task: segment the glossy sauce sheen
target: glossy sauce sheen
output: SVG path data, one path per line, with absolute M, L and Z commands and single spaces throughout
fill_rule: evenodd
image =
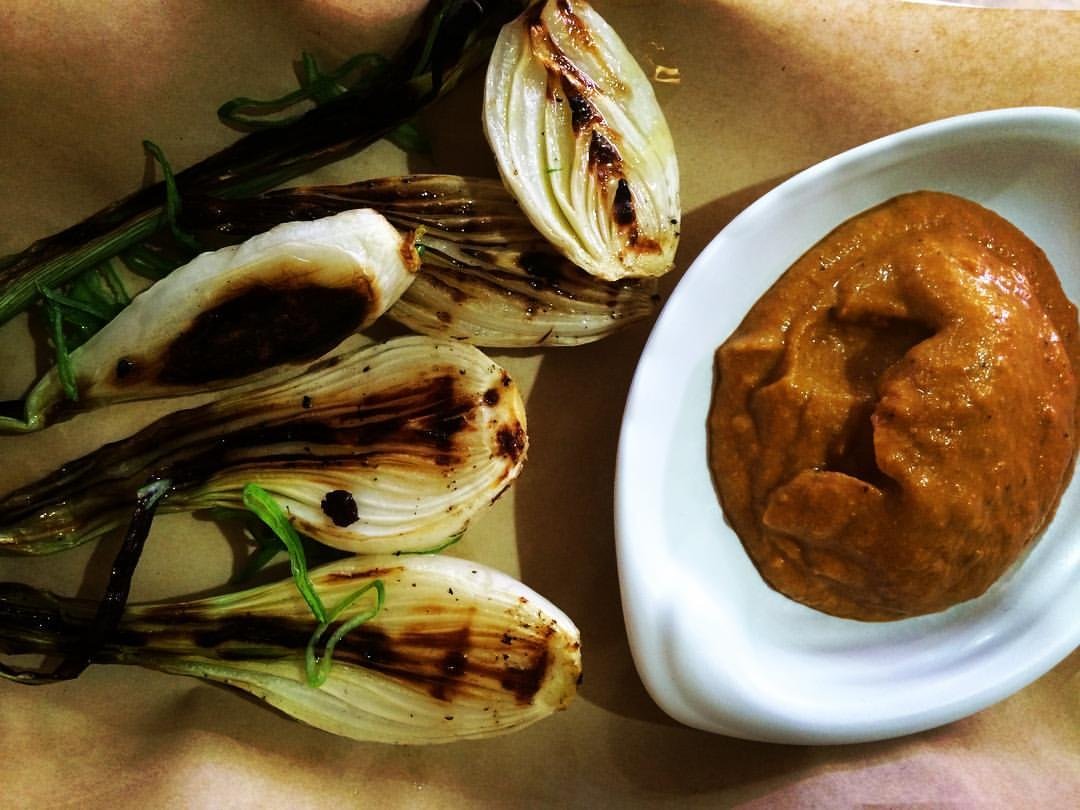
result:
M 845 222 L 799 259 L 756 304 L 716 355 L 713 399 L 708 420 L 710 469 L 726 516 L 765 581 L 779 592 L 826 613 L 863 620 L 888 620 L 935 612 L 980 595 L 999 578 L 1050 520 L 1069 478 L 1075 457 L 1080 360 L 1076 312 L 1044 254 L 1012 224 L 970 201 L 941 193 L 921 192 L 900 196 Z

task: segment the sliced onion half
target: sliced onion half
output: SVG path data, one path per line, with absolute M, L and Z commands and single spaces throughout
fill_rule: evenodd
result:
M 672 268 L 680 227 L 679 176 L 672 137 L 648 79 L 614 30 L 586 3 L 579 0 L 551 0 L 537 4 L 503 28 L 493 51 L 486 79 L 484 115 L 485 130 L 504 181 L 537 229 L 563 252 L 570 261 L 604 280 L 659 276 Z

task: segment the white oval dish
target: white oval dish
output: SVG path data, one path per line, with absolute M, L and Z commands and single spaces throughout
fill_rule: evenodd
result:
M 705 420 L 711 394 L 713 354 L 759 297 L 804 252 L 842 221 L 897 194 L 920 189 L 942 190 L 970 198 L 1011 220 L 1048 254 L 1071 300 L 1080 302 L 1080 111 L 1054 108 L 1018 108 L 965 115 L 927 124 L 865 144 L 806 170 L 759 199 L 718 234 L 694 262 L 666 304 L 641 357 L 628 398 L 618 450 L 615 499 L 617 550 L 624 615 L 636 666 L 652 698 L 674 719 L 701 729 L 749 739 L 800 744 L 845 743 L 889 738 L 945 724 L 993 704 L 1044 674 L 1080 644 L 1080 474 L 1074 477 L 1050 526 L 1026 556 L 983 596 L 938 614 L 890 623 L 865 623 L 832 617 L 791 601 L 765 586 L 721 513 L 707 468 Z

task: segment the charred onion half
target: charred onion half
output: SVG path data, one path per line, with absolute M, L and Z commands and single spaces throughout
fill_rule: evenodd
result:
M 0 553 L 45 554 L 69 548 L 114 530 L 127 520 L 132 495 L 146 480 L 167 479 L 172 482 L 160 511 L 182 511 L 221 507 L 243 509 L 243 486 L 253 481 L 277 498 L 300 533 L 347 551 L 383 552 L 422 551 L 440 547 L 463 532 L 472 518 L 492 504 L 519 474 L 527 449 L 525 410 L 519 391 L 506 372 L 474 347 L 414 335 L 335 354 L 313 364 L 297 376 L 253 390 L 232 393 L 206 405 L 168 414 L 127 439 L 104 446 L 0 500 Z
M 487 73 L 484 110 L 485 130 L 503 179 L 537 229 L 577 265 L 602 279 L 661 275 L 672 268 L 680 227 L 679 175 L 672 138 L 647 77 L 613 29 L 584 0 L 549 0 L 531 6 L 518 19 L 504 26 L 492 52 Z
M 460 340 L 485 347 L 573 346 L 595 341 L 655 314 L 658 300 L 655 279 L 600 280 L 573 264 L 539 233 L 504 186 L 498 180 L 433 174 L 381 178 L 344 185 L 282 189 L 240 201 L 193 200 L 185 209 L 184 225 L 211 239 L 241 239 L 284 221 L 316 219 L 355 207 L 372 207 L 406 233 L 416 232 L 423 270 L 386 314 L 417 333 Z
M 410 233 L 403 235 L 373 210 L 352 210 L 314 221 L 284 223 L 237 245 L 202 254 L 143 291 L 111 321 L 40 379 L 27 396 L 24 420 L 0 419 L 0 430 L 27 432 L 43 428 L 57 410 L 86 410 L 116 401 L 178 395 L 232 386 L 282 365 L 302 364 L 329 351 L 354 332 L 371 324 L 397 299 L 414 278 L 420 262 Z
M 130 606 L 113 634 L 94 655 L 93 663 L 132 664 L 221 683 L 247 692 L 295 718 L 320 729 L 358 740 L 405 744 L 436 743 L 491 736 L 521 728 L 567 706 L 575 694 L 581 668 L 579 632 L 571 620 L 553 604 L 511 577 L 473 562 L 445 556 L 410 557 L 368 556 L 348 558 L 311 571 L 311 582 L 325 601 L 350 605 L 334 618 L 344 629 L 360 613 L 371 617 L 341 634 L 333 650 L 333 663 L 320 687 L 308 684 L 304 655 L 314 626 L 309 607 L 290 580 L 197 601 Z M 0 584 L 0 652 L 57 654 L 79 643 L 94 607 L 17 584 Z M 354 597 L 377 581 L 384 597 L 374 609 L 375 595 Z

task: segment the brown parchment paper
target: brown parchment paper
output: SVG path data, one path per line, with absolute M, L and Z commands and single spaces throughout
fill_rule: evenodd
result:
M 454 550 L 519 576 L 568 612 L 582 628 L 586 674 L 579 698 L 569 710 L 511 737 L 432 748 L 401 748 L 351 742 L 302 726 L 226 689 L 129 667 L 96 667 L 76 681 L 34 689 L 0 682 L 0 806 L 13 807 L 352 807 L 534 806 L 963 807 L 1076 806 L 1080 792 L 1080 658 L 1076 654 L 1009 700 L 947 727 L 880 744 L 812 748 L 751 743 L 698 732 L 670 722 L 651 702 L 634 673 L 620 613 L 611 516 L 615 447 L 625 393 L 648 330 L 644 325 L 592 347 L 494 354 L 526 388 L 532 450 L 522 479 Z M 1011 105 L 1080 105 L 1080 14 L 1063 11 L 972 9 L 879 0 L 689 0 L 654 2 L 595 2 L 645 67 L 677 67 L 680 82 L 655 85 L 678 146 L 685 213 L 677 277 L 707 241 L 744 206 L 789 174 L 863 141 L 942 116 Z M 290 63 L 307 49 L 329 65 L 365 49 L 391 49 L 404 35 L 422 0 L 139 1 L 7 0 L 0 8 L 0 253 L 9 253 L 96 210 L 144 181 L 143 138 L 161 144 L 176 167 L 186 166 L 236 138 L 214 118 L 217 104 L 236 95 L 272 97 L 294 86 Z M 409 158 L 385 142 L 321 178 L 345 179 L 415 170 L 494 173 L 479 122 L 481 83 L 475 76 L 423 119 L 436 147 L 431 159 Z M 236 565 L 235 548 L 207 521 L 169 515 L 159 521 L 134 585 L 133 599 L 195 593 L 222 583 Z M 68 423 L 32 439 L 0 439 L 0 486 L 5 489 L 108 436 L 149 420 L 154 406 L 139 405 Z M 71 593 L 97 593 L 116 544 L 103 543 L 42 560 L 0 559 L 0 580 L 17 579 Z M 18 397 L 47 358 L 22 318 L 0 329 L 0 397 Z

